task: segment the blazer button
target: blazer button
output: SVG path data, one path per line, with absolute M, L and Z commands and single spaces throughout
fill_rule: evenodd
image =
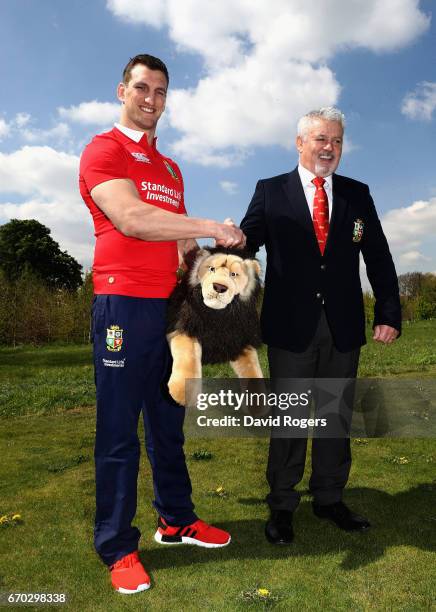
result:
M 318 299 L 321 299 L 322 298 L 322 294 L 318 292 L 316 295 L 317 300 Z
M 324 270 L 322 271 L 326 270 L 326 266 L 327 268 L 326 264 L 321 264 L 320 268 L 322 269 L 320 270 Z

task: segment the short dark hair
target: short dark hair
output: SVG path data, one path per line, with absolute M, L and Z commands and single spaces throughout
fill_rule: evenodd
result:
M 169 83 L 169 76 L 167 68 L 163 61 L 158 58 L 148 54 L 139 54 L 129 60 L 123 71 L 123 83 L 127 85 L 131 78 L 131 73 L 134 66 L 138 64 L 142 64 L 146 66 L 152 70 L 157 70 L 163 72 L 165 76 L 167 81 L 167 86 Z

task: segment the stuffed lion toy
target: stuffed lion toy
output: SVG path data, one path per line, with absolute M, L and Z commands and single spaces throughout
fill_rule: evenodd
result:
M 169 391 L 174 400 L 182 405 L 186 405 L 185 384 L 186 379 L 200 379 L 202 375 L 202 364 L 213 364 L 229 361 L 238 378 L 263 378 L 256 349 L 261 345 L 259 321 L 256 305 L 260 290 L 260 266 L 257 260 L 248 258 L 242 250 L 206 247 L 193 249 L 185 257 L 186 270 L 181 282 L 177 285 L 169 299 L 167 335 L 173 359 L 172 373 L 168 383 Z

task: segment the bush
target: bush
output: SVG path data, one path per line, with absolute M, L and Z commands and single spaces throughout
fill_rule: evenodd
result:
M 436 302 L 429 299 L 426 295 L 423 295 L 418 298 L 416 308 L 417 319 L 426 320 L 436 317 Z
M 57 289 L 49 287 L 38 277 L 27 270 L 16 280 L 7 280 L 5 274 L 0 272 L 0 344 L 10 345 L 14 346 L 27 343 L 40 344 L 54 341 L 75 342 L 85 343 L 89 340 L 90 322 L 90 309 L 93 295 L 91 273 L 86 275 L 83 283 L 78 290 Z

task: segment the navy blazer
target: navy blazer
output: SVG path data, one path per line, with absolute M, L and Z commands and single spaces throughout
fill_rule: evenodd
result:
M 385 323 L 401 331 L 401 310 L 397 277 L 394 265 L 368 186 L 358 181 L 333 174 L 333 207 L 325 253 L 321 255 L 299 173 L 297 169 L 289 173 L 259 181 L 241 226 L 247 237 L 247 248 L 254 253 L 264 244 L 266 248 L 267 260 L 264 296 L 261 315 L 262 338 L 266 344 L 299 353 L 307 349 L 314 336 L 323 304 L 335 345 L 339 351 L 346 352 L 365 344 L 365 321 L 363 300 L 359 271 L 359 254 L 362 253 L 375 298 L 374 325 Z

